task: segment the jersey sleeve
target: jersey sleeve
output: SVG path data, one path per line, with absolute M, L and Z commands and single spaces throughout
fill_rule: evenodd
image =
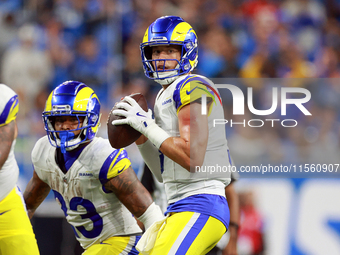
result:
M 6 125 L 12 121 L 15 120 L 18 112 L 19 107 L 19 103 L 17 94 L 11 89 L 3 84 L 0 84 L 0 92 L 1 90 L 0 97 L 0 127 Z
M 131 166 L 131 163 L 127 153 L 125 149 L 116 149 L 107 157 L 100 170 L 99 174 L 99 178 L 102 184 L 106 183 L 108 180 L 112 178 L 117 176 L 123 172 L 129 167 Z
M 174 93 L 173 98 L 175 102 L 177 112 L 178 113 L 182 107 L 202 98 L 203 95 L 206 95 L 206 99 L 211 98 L 215 104 L 216 100 L 215 95 L 220 101 L 220 97 L 216 89 L 212 87 L 212 86 L 208 80 L 202 77 L 196 76 L 189 76 L 177 84 Z M 207 114 L 211 114 L 210 113 L 212 107 L 211 106 Z

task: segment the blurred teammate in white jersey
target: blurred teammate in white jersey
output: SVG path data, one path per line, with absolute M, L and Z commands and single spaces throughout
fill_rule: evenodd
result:
M 15 92 L 4 84 L 0 84 L 0 255 L 11 255 L 15 254 L 26 255 L 37 255 L 39 252 L 37 244 L 29 218 L 28 218 L 22 195 L 16 184 L 19 174 L 19 169 L 14 154 L 14 148 L 18 131 L 17 130 L 16 118 L 19 107 L 18 97 Z
M 224 119 L 224 115 L 221 98 L 214 84 L 204 76 L 190 74 L 197 64 L 198 52 L 198 43 L 196 34 L 192 27 L 180 17 L 172 16 L 166 16 L 157 19 L 146 31 L 141 46 L 142 59 L 145 73 L 147 77 L 161 84 L 162 88 L 156 98 L 154 113 L 155 119 L 152 119 L 152 111 L 145 112 L 132 98 L 127 96 L 124 100 L 117 104 L 118 109 L 113 112 L 127 118 L 113 121 L 113 125 L 128 124 L 143 134 L 136 142 L 146 163 L 150 169 L 164 184 L 169 205 L 167 211 L 168 217 L 158 232 L 155 242 L 151 250 L 148 243 L 141 242 L 140 248 L 148 254 L 205 254 L 214 247 L 228 228 L 230 215 L 227 201 L 225 197 L 225 188 L 230 182 L 230 172 L 214 174 L 206 170 L 218 166 L 226 168 L 230 167 L 231 161 L 227 144 L 224 125 L 213 126 L 213 119 Z
M 117 254 L 128 255 L 139 254 L 135 248 L 142 232 L 133 216 L 136 216 L 147 228 L 156 220 L 164 217 L 158 206 L 154 204 L 150 195 L 137 178 L 125 149 L 115 149 L 111 147 L 107 139 L 95 137 L 100 121 L 100 102 L 94 91 L 83 83 L 75 81 L 68 81 L 58 86 L 48 97 L 43 115 L 47 135 L 37 142 L 32 152 L 32 159 L 34 167 L 33 177 L 27 185 L 24 195 L 30 218 L 52 188 L 56 199 L 60 204 L 67 220 L 72 225 L 77 239 L 85 250 L 84 254 L 88 255 L 97 254 Z

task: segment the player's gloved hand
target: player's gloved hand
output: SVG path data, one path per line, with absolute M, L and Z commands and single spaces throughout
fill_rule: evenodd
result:
M 125 117 L 125 119 L 121 119 L 112 121 L 112 125 L 118 125 L 127 124 L 146 136 L 155 146 L 159 149 L 162 143 L 170 136 L 162 129 L 157 125 L 152 117 L 152 112 L 149 108 L 148 112 L 144 111 L 138 103 L 134 99 L 127 95 L 123 100 L 116 105 L 116 109 L 112 111 L 112 114 Z
M 141 133 L 144 134 L 148 125 L 152 124 L 154 121 L 152 118 L 152 113 L 151 109 L 148 109 L 148 112 L 145 112 L 135 100 L 129 96 L 126 96 L 123 101 L 120 102 L 116 104 L 116 109 L 111 113 L 116 115 L 125 117 L 125 119 L 121 119 L 113 121 L 112 120 L 112 125 L 116 125 L 127 124 L 129 125 Z

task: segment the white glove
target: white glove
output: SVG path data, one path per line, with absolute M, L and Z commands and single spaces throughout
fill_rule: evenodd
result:
M 116 106 L 117 109 L 112 112 L 112 114 L 125 117 L 125 119 L 121 119 L 112 121 L 112 125 L 116 125 L 127 124 L 134 128 L 136 130 L 143 134 L 145 133 L 147 126 L 155 122 L 152 118 L 152 112 L 150 108 L 146 113 L 141 107 L 134 99 L 129 96 L 127 96 L 122 100 L 124 101 L 119 102 Z
M 157 125 L 152 117 L 152 113 L 151 109 L 148 109 L 148 112 L 144 111 L 138 103 L 134 99 L 129 96 L 127 96 L 115 106 L 119 109 L 112 111 L 112 114 L 125 117 L 125 119 L 121 119 L 112 121 L 112 125 L 118 125 L 127 124 L 144 135 L 159 149 L 161 145 L 166 139 L 170 137 L 164 130 Z

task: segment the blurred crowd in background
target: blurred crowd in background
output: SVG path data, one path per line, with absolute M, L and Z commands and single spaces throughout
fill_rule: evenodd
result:
M 302 115 L 292 108 L 292 118 L 297 119 L 299 124 L 296 128 L 284 128 L 280 125 L 260 128 L 239 127 L 227 129 L 227 134 L 236 164 L 255 164 L 259 162 L 290 163 L 314 162 L 319 163 L 329 163 L 337 160 L 339 153 L 339 122 L 340 86 L 339 82 L 340 70 L 340 0 L 250 0 L 236 1 L 214 0 L 69 0 L 0 0 L 0 29 L 1 81 L 15 90 L 19 95 L 20 101 L 19 132 L 22 137 L 32 139 L 27 148 L 39 137 L 45 134 L 41 120 L 41 114 L 47 97 L 51 90 L 65 80 L 79 80 L 92 87 L 100 98 L 103 108 L 101 135 L 106 136 L 106 118 L 111 108 L 122 96 L 135 92 L 141 92 L 147 96 L 151 108 L 160 86 L 144 76 L 141 62 L 139 46 L 146 29 L 156 18 L 165 15 L 179 15 L 194 27 L 199 39 L 199 63 L 195 72 L 211 78 L 272 78 L 265 82 L 238 82 L 245 92 L 248 85 L 254 89 L 254 105 L 259 109 L 269 109 L 271 104 L 271 90 L 273 86 L 291 86 L 307 88 L 313 94 L 308 106 L 312 118 Z M 224 101 L 226 108 L 226 119 L 231 119 L 232 99 L 227 95 Z M 285 84 L 277 85 L 274 78 L 290 78 Z M 22 158 L 26 158 L 27 146 L 22 146 Z

